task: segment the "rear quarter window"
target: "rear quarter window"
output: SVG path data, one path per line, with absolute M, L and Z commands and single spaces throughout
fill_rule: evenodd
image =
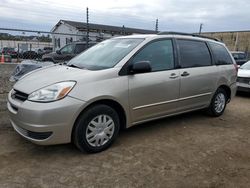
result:
M 215 43 L 209 42 L 209 45 L 211 49 L 215 60 L 215 64 L 218 65 L 224 65 L 233 64 L 233 62 L 229 53 L 223 45 Z

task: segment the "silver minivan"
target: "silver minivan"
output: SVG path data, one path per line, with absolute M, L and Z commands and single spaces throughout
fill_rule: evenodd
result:
M 8 96 L 8 109 L 10 113 L 10 120 L 15 130 L 24 137 L 34 143 L 44 145 L 67 143 L 73 142 L 81 151 L 94 152 L 101 152 L 110 146 L 117 136 L 120 129 L 130 127 L 134 125 L 161 118 L 201 109 L 206 109 L 211 116 L 219 116 L 223 114 L 227 104 L 235 94 L 236 90 L 237 68 L 233 58 L 224 44 L 218 41 L 199 36 L 180 33 L 163 33 L 153 35 L 134 35 L 109 39 L 94 46 L 74 58 L 66 65 L 56 65 L 36 70 L 22 77 L 13 87 Z

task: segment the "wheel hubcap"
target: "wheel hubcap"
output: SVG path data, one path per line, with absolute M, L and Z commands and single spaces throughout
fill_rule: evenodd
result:
M 86 132 L 86 137 L 87 141 L 91 146 L 96 147 L 105 145 L 112 137 L 114 133 L 114 129 L 115 127 L 113 119 L 110 116 L 106 115 L 99 115 L 97 116 L 91 120 L 87 127 Z
M 226 100 L 225 95 L 222 93 L 220 93 L 216 96 L 215 101 L 215 110 L 217 113 L 221 113 L 223 110 L 225 106 Z

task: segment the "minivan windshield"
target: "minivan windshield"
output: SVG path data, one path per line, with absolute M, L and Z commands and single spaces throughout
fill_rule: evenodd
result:
M 68 62 L 68 65 L 77 67 L 84 68 L 91 70 L 98 70 L 110 68 L 114 67 L 117 63 L 121 60 L 137 46 L 145 39 L 139 38 L 114 38 L 116 39 L 111 39 L 101 42 L 85 51 Z

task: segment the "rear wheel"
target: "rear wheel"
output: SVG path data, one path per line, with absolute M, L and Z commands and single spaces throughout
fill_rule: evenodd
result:
M 211 103 L 207 111 L 209 115 L 217 117 L 222 115 L 225 109 L 227 104 L 227 100 L 228 98 L 227 94 L 225 90 L 221 88 L 218 88 L 212 99 Z
M 96 105 L 91 107 L 81 114 L 77 122 L 76 123 L 75 128 L 73 134 L 73 140 L 75 145 L 82 151 L 93 153 L 100 152 L 108 148 L 113 142 L 117 136 L 120 128 L 119 122 L 119 118 L 117 112 L 112 108 L 106 105 L 100 105 Z

